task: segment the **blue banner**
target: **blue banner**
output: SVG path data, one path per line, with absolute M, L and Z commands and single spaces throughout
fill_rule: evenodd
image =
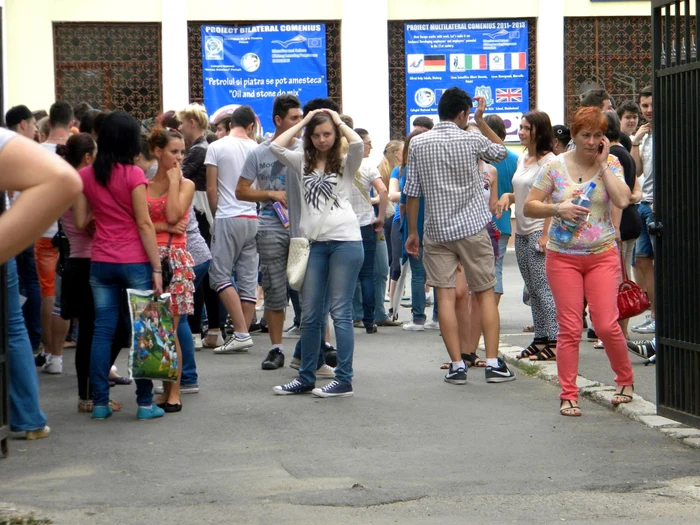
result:
M 261 134 L 274 131 L 272 116 L 273 99 L 280 94 L 295 94 L 303 103 L 315 97 L 327 97 L 326 54 L 326 37 L 325 24 L 303 23 L 265 24 L 250 26 L 235 26 L 203 25 L 201 29 L 204 103 L 212 121 L 220 115 L 241 105 L 251 105 L 261 122 Z
M 419 116 L 428 116 L 438 122 L 438 102 L 445 89 L 455 86 L 462 88 L 472 96 L 483 96 L 487 102 L 487 113 L 498 113 L 505 122 L 508 136 L 506 140 L 517 141 L 517 132 L 522 115 L 529 110 L 529 90 L 528 21 L 492 21 L 413 23 L 405 23 L 406 81 L 407 133 L 411 130 L 413 121 Z

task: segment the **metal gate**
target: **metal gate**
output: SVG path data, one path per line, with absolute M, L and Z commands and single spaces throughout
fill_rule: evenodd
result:
M 653 63 L 653 118 L 655 189 L 654 211 L 656 224 L 650 231 L 656 235 L 656 261 L 657 333 L 657 413 L 700 428 L 700 148 L 697 143 L 700 126 L 700 63 L 697 56 L 700 0 L 652 0 Z

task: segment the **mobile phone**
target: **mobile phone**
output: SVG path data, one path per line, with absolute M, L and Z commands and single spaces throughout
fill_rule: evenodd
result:
M 598 149 L 598 153 L 602 153 L 603 152 L 603 148 L 604 146 L 602 142 L 601 142 Z
M 289 227 L 289 220 L 287 210 L 278 202 L 273 203 L 273 207 L 284 227 L 287 228 Z

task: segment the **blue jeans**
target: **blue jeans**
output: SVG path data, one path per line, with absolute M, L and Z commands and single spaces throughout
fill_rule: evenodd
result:
M 510 237 L 510 234 L 501 234 L 499 240 L 499 255 L 495 262 L 496 282 L 494 289 L 495 293 L 499 294 L 503 294 L 503 263 L 507 248 Z
M 107 406 L 109 401 L 109 379 L 111 347 L 118 321 L 120 300 L 126 289 L 148 290 L 152 289 L 152 268 L 150 263 L 124 264 L 99 262 L 93 261 L 91 265 L 90 284 L 92 289 L 95 308 L 95 326 L 91 350 L 90 374 L 93 392 L 93 401 L 95 406 Z M 139 406 L 149 406 L 152 402 L 152 389 L 153 385 L 151 380 L 136 379 L 137 402 Z
M 26 297 L 26 301 L 22 307 L 24 318 L 30 341 L 33 349 L 37 349 L 41 343 L 41 321 L 40 317 L 41 307 L 41 298 L 33 244 L 16 256 L 17 273 L 19 278 L 19 293 Z
M 184 386 L 195 385 L 198 383 L 198 376 L 196 367 L 194 342 L 192 336 L 191 326 L 187 319 L 180 319 L 177 332 L 177 336 L 181 347 L 182 355 L 182 371 L 180 383 Z M 205 262 L 193 268 L 195 276 L 193 283 L 196 291 L 201 284 L 204 278 L 208 273 L 210 261 Z
M 423 248 L 420 246 L 418 258 L 409 257 L 409 262 L 411 270 L 411 294 L 412 316 L 414 324 L 424 324 L 426 320 L 425 310 L 426 304 L 425 286 L 426 282 L 426 274 L 423 262 Z
M 315 384 L 318 353 L 323 337 L 322 328 L 324 323 L 325 311 L 324 304 L 327 292 L 329 296 L 330 313 L 333 320 L 337 342 L 338 363 L 335 374 L 337 380 L 350 385 L 353 376 L 352 363 L 354 348 L 354 336 L 352 322 L 352 300 L 354 288 L 364 259 L 364 254 L 361 241 L 331 241 L 312 243 L 306 275 L 302 290 L 301 356 L 300 381 L 306 384 Z
M 41 410 L 39 404 L 39 384 L 32 350 L 19 301 L 19 290 L 16 260 L 11 259 L 6 263 L 7 269 L 7 292 L 8 348 L 10 403 L 10 420 L 11 430 L 17 432 L 36 430 L 42 429 L 47 421 L 45 414 Z
M 288 293 L 290 297 L 292 304 L 294 313 L 293 324 L 299 327 L 301 320 L 301 304 L 300 295 L 298 291 L 294 290 L 290 287 L 288 287 Z
M 654 220 L 652 208 L 648 202 L 641 202 L 638 209 L 642 220 L 642 231 L 636 242 L 635 249 L 635 257 L 644 257 L 654 259 L 655 243 L 653 237 L 648 233 L 647 225 Z

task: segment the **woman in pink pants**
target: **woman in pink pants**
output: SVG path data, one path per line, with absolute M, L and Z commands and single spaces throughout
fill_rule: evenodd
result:
M 578 404 L 578 388 L 576 384 L 584 296 L 588 300 L 591 316 L 598 335 L 603 342 L 618 388 L 612 400 L 613 405 L 631 402 L 633 392 L 633 374 L 625 340 L 618 322 L 617 293 L 620 277 L 620 263 L 611 211 L 613 205 L 623 210 L 629 203 L 630 191 L 624 180 L 622 168 L 617 158 L 609 153 L 609 140 L 604 136 L 608 121 L 597 107 L 584 107 L 576 112 L 571 130 L 577 148 L 559 155 L 542 169 L 525 203 L 524 212 L 526 216 L 534 218 L 554 217 L 551 224 L 546 256 L 546 274 L 554 298 L 559 329 L 557 359 L 559 381 L 562 387 L 560 398 L 560 413 L 565 416 L 581 416 Z M 572 237 L 567 242 L 556 234 L 563 220 L 577 225 Z M 590 195 L 591 209 L 573 204 L 572 200 L 589 189 L 592 182 L 596 185 Z M 551 195 L 552 205 L 543 202 Z

